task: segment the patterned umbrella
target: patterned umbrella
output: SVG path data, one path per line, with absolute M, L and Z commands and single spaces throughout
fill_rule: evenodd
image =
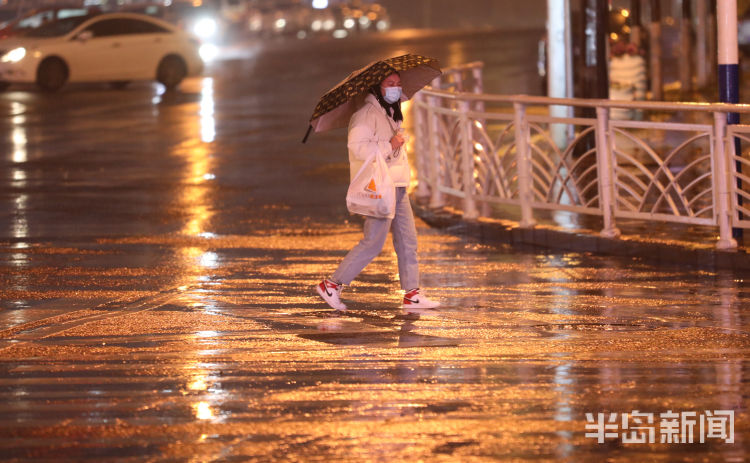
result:
M 395 72 L 400 74 L 404 98 L 408 99 L 432 80 L 441 74 L 437 60 L 419 55 L 408 54 L 374 62 L 352 73 L 345 79 L 322 96 L 315 109 L 310 120 L 310 127 L 303 143 L 312 129 L 319 132 L 346 126 L 351 116 L 361 105 L 370 87 L 378 84 L 389 75 Z

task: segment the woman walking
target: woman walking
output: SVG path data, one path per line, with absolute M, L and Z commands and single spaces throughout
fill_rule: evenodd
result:
M 391 219 L 385 218 L 365 217 L 363 238 L 347 255 L 332 275 L 321 282 L 316 288 L 319 295 L 336 311 L 344 311 L 348 308 L 341 300 L 342 287 L 350 284 L 371 261 L 381 253 L 390 229 L 397 255 L 400 283 L 404 293 L 402 307 L 407 313 L 415 313 L 436 308 L 441 304 L 426 297 L 420 289 L 420 279 L 417 256 L 417 234 L 412 210 L 406 190 L 410 180 L 410 169 L 406 155 L 405 140 L 401 130 L 403 119 L 400 105 L 402 97 L 401 75 L 394 71 L 385 77 L 380 83 L 371 87 L 364 100 L 364 105 L 353 114 L 349 122 L 348 147 L 351 176 L 352 180 L 364 163 L 373 153 L 384 158 L 396 191 L 395 216 Z

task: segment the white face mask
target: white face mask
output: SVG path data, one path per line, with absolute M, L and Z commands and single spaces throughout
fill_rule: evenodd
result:
M 385 87 L 385 92 L 384 99 L 388 104 L 393 104 L 400 100 L 402 92 L 402 87 Z

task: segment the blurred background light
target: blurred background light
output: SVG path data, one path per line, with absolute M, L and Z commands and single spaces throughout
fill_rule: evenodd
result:
M 202 18 L 196 22 L 193 31 L 197 36 L 203 39 L 213 37 L 216 33 L 218 28 L 217 24 L 215 20 L 211 18 Z

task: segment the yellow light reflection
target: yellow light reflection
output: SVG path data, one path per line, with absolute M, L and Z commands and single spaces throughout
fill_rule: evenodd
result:
M 191 211 L 191 217 L 183 230 L 187 235 L 200 235 L 203 231 L 203 225 L 212 215 L 205 205 L 196 205 Z
M 186 85 L 200 86 L 200 99 L 192 104 L 185 113 L 188 123 L 184 125 L 183 142 L 173 148 L 171 155 L 177 158 L 182 168 L 180 172 L 180 188 L 175 193 L 174 207 L 183 219 L 180 234 L 190 237 L 178 249 L 182 266 L 175 283 L 182 288 L 182 303 L 186 306 L 206 310 L 215 306 L 202 289 L 203 283 L 221 263 L 217 254 L 207 249 L 208 244 L 202 240 L 216 236 L 209 227 L 214 216 L 213 186 L 216 176 L 212 171 L 215 165 L 213 144 L 215 134 L 213 78 L 205 78 L 198 80 L 189 80 Z M 190 384 L 194 387 L 201 384 L 193 379 Z
M 23 117 L 23 115 L 26 111 L 27 110 L 27 106 L 22 103 L 15 101 L 11 103 L 11 114 L 15 117 Z M 16 123 L 15 120 L 14 123 Z
M 197 419 L 204 420 L 214 419 L 215 415 L 208 402 L 202 401 L 192 405 Z
M 183 247 L 180 251 L 188 267 L 195 268 L 197 274 L 202 272 L 202 268 L 196 268 L 199 261 L 200 256 L 202 256 L 205 251 L 201 248 L 192 246 L 194 247 Z M 188 285 L 182 285 L 185 291 L 191 287 Z
M 206 196 L 206 188 L 205 183 L 213 180 L 214 176 L 210 171 L 210 154 L 208 146 L 203 144 L 198 144 L 191 147 L 186 147 L 188 166 L 185 182 L 186 186 L 182 194 L 182 199 L 188 210 L 189 219 L 183 229 L 183 233 L 194 236 L 206 232 L 205 228 L 206 222 L 214 215 L 210 207 L 207 203 Z
M 13 163 L 22 163 L 28 160 L 26 129 L 22 126 L 14 126 L 12 130 L 12 144 L 13 148 L 12 159 Z
M 209 174 L 210 155 L 208 147 L 202 144 L 200 144 L 193 147 L 190 150 L 188 155 L 189 169 L 188 173 L 190 174 L 188 180 L 191 183 L 200 183 L 206 180 L 206 175 Z
M 10 235 L 17 239 L 25 239 L 29 237 L 30 233 L 27 215 L 29 195 L 25 194 L 19 194 L 13 200 L 13 208 L 15 212 L 15 217 L 10 223 Z M 28 254 L 21 252 L 15 252 L 10 255 L 10 261 L 14 267 L 26 267 L 29 262 L 29 258 Z M 21 182 L 25 186 L 25 172 L 14 170 L 13 176 L 14 180 L 22 179 Z M 28 242 L 20 241 L 12 245 L 12 249 L 24 249 L 29 248 Z M 24 285 L 14 285 L 21 288 Z
M 22 164 L 28 161 L 27 141 L 27 134 L 25 126 L 26 119 L 23 114 L 26 110 L 26 106 L 17 102 L 11 102 L 11 111 L 13 115 L 11 121 L 13 125 L 11 134 L 12 150 L 11 159 L 13 163 Z M 17 194 L 13 200 L 14 217 L 11 223 L 10 235 L 17 239 L 23 239 L 28 238 L 30 234 L 28 216 L 28 210 L 29 194 Z M 27 174 L 22 165 L 12 168 L 12 183 L 14 187 L 23 188 L 27 186 Z M 22 267 L 28 265 L 28 255 L 21 253 L 12 253 L 11 260 L 15 266 Z M 16 243 L 20 245 L 24 243 Z
M 187 388 L 193 391 L 204 391 L 209 387 L 205 380 L 205 377 L 195 377 L 188 383 Z
M 15 238 L 29 238 L 29 226 L 27 218 L 28 203 L 29 197 L 27 194 L 20 194 L 13 200 L 15 213 L 16 216 L 12 223 L 11 235 Z
M 25 187 L 27 178 L 26 173 L 23 169 L 13 168 L 12 170 L 12 174 L 13 186 L 18 187 Z
M 213 83 L 213 79 L 209 77 L 202 79 L 201 90 L 200 113 L 201 135 L 201 139 L 203 142 L 210 143 L 214 141 L 216 133 L 215 127 L 214 110 Z

